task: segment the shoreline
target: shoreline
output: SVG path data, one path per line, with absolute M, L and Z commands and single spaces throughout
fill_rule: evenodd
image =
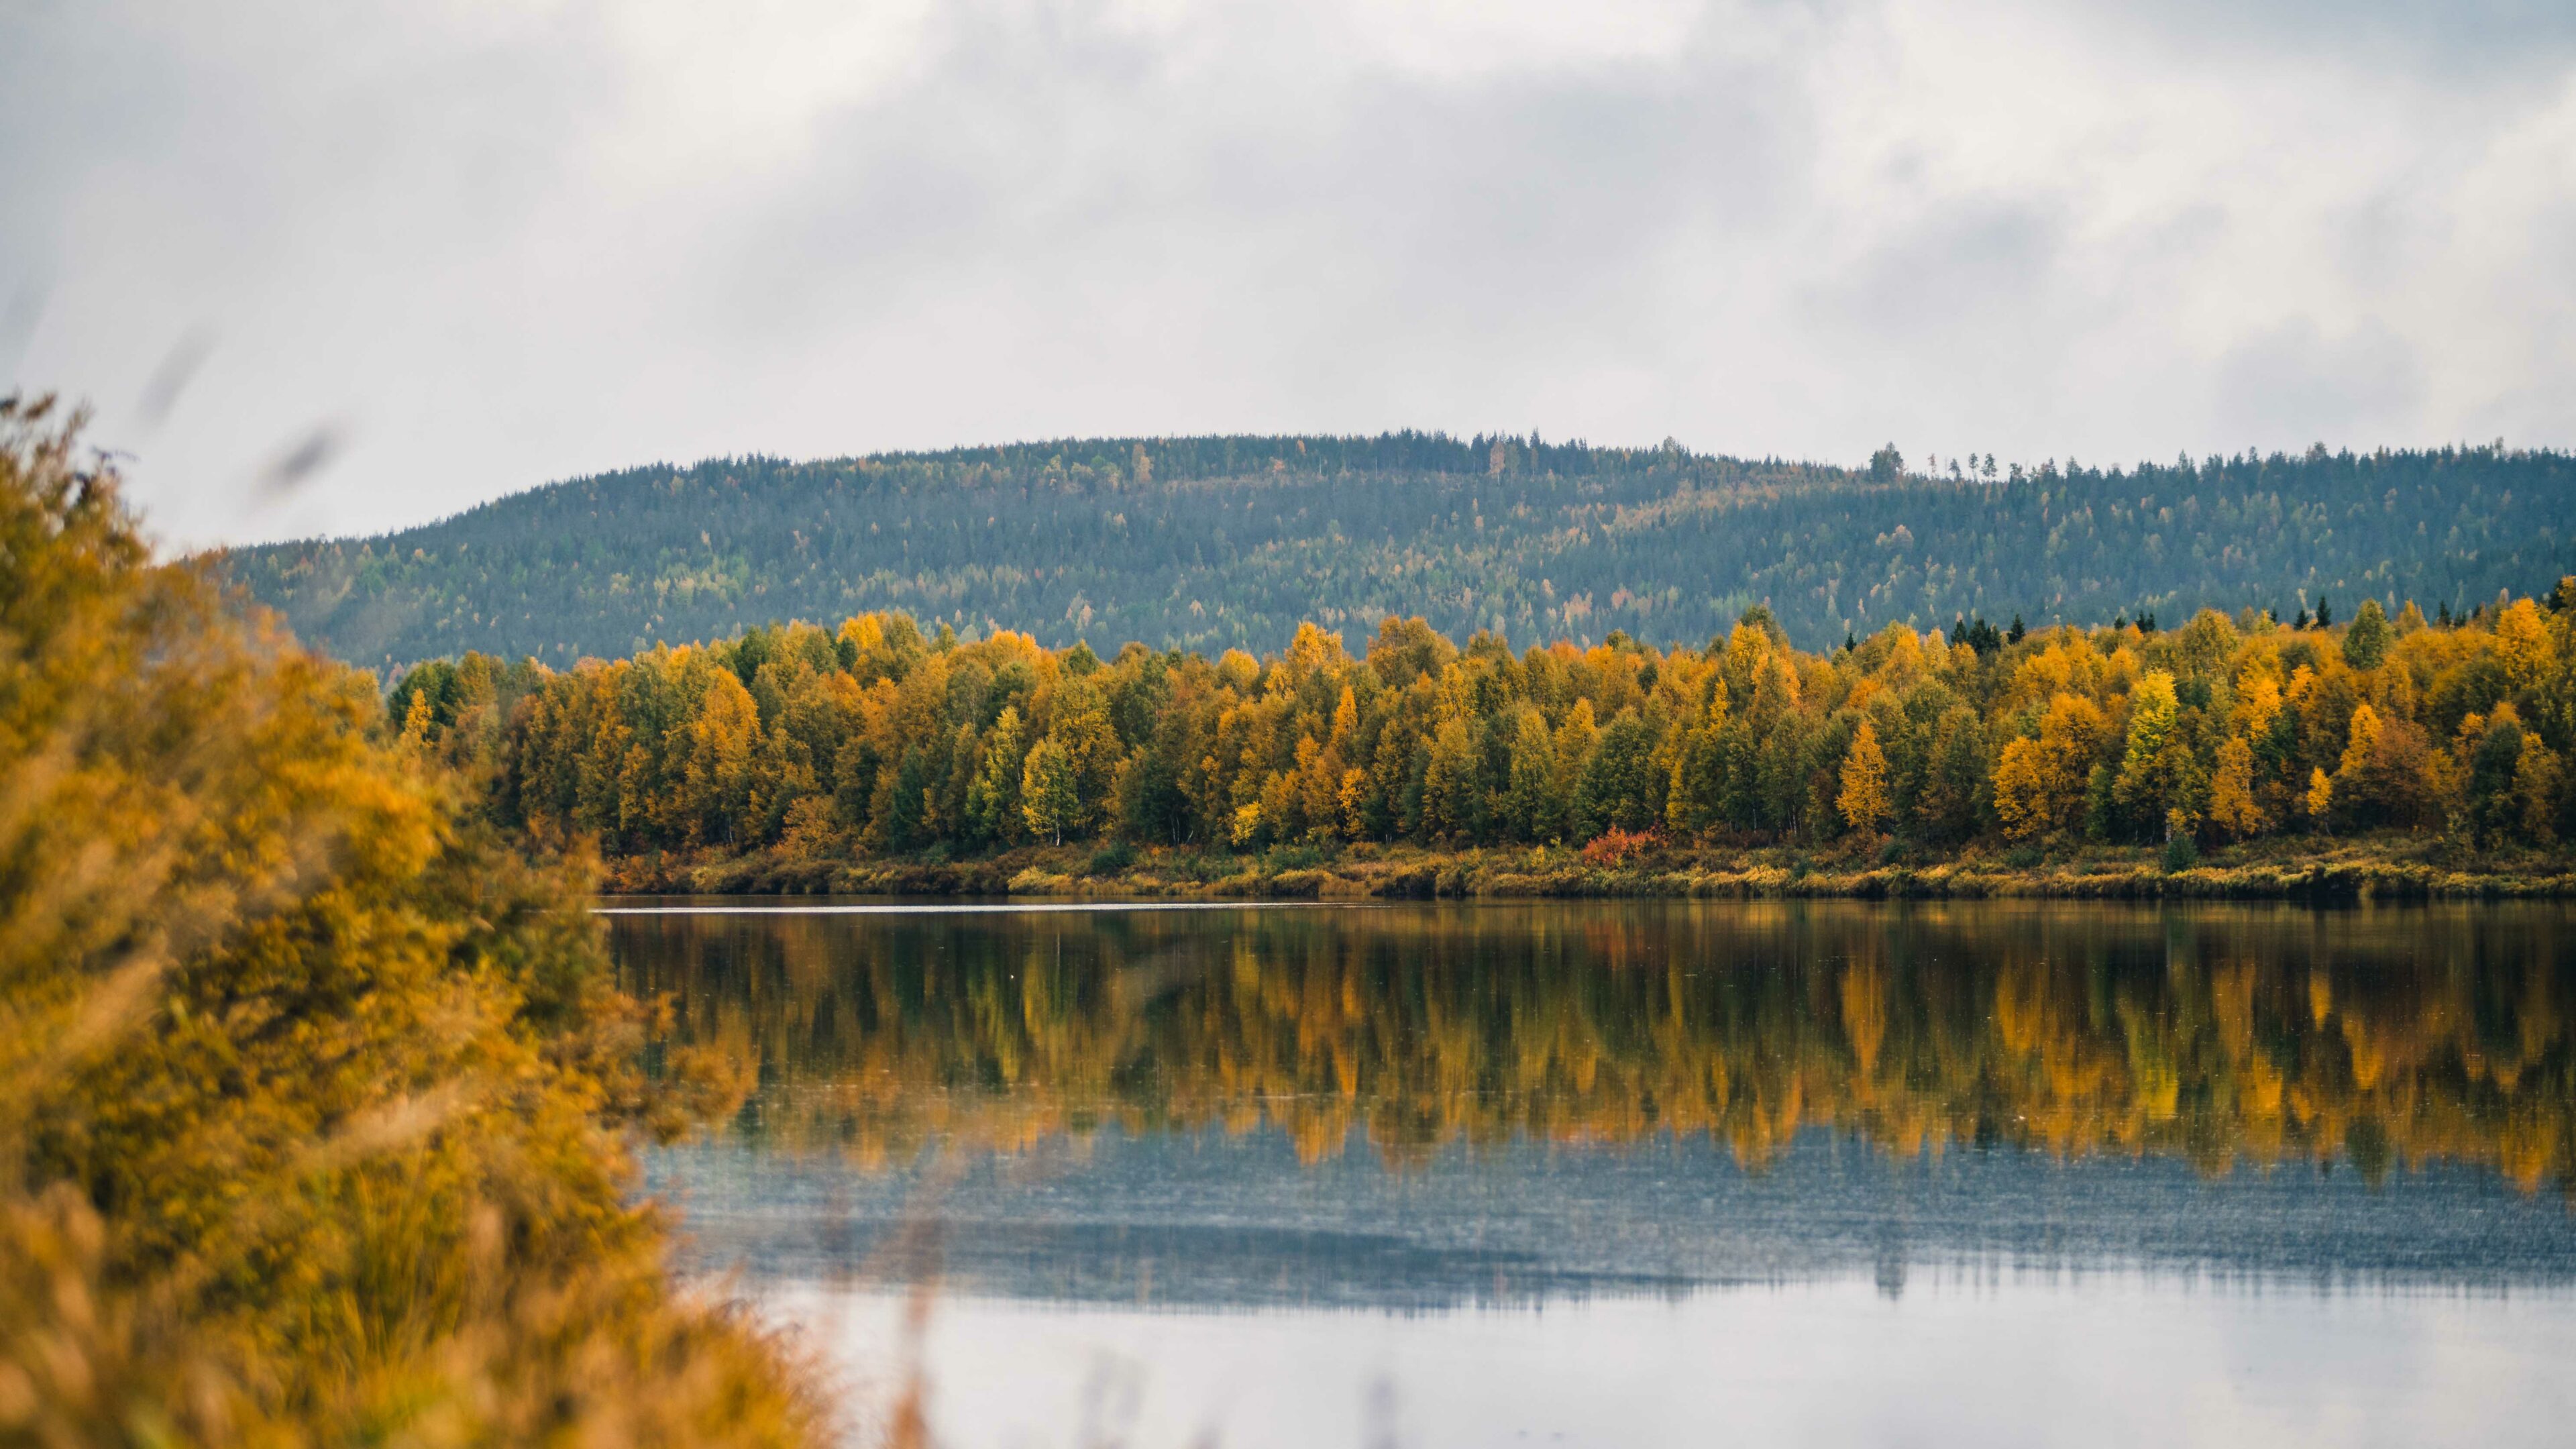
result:
M 2145 847 L 2084 847 L 2021 864 L 1982 852 L 1922 861 L 1837 858 L 1780 847 L 1746 850 L 1661 846 L 1612 863 L 1563 847 L 1494 847 L 1455 851 L 1364 845 L 1238 855 L 1173 848 L 1028 847 L 965 862 L 893 857 L 790 859 L 773 852 L 717 857 L 632 857 L 604 862 L 599 889 L 606 895 L 871 895 L 1153 900 L 1502 900 L 1555 898 L 2280 900 L 2322 903 L 2576 898 L 2576 861 L 2556 851 L 2469 862 L 2450 859 L 2438 840 L 2400 837 L 2270 843 L 2221 851 L 2182 871 L 2165 871 L 2160 851 Z

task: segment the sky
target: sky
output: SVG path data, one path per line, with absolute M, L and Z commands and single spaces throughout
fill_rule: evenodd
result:
M 1070 436 L 1445 428 L 1858 463 L 1874 448 L 2105 463 L 2274 448 L 2576 443 L 2576 6 L 2561 0 L 1585 0 L 1310 0 L 1289 6 L 1192 0 L 633 0 L 0 1 L 0 385 L 83 400 L 168 547 L 395 529 L 562 477 L 722 454 L 821 456 Z

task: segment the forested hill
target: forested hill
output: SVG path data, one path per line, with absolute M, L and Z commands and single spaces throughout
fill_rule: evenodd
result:
M 1798 643 L 1817 647 L 1898 619 L 1929 629 L 1963 616 L 2091 623 L 2146 609 L 2177 622 L 2201 606 L 2297 609 L 2325 596 L 2344 615 L 2363 595 L 2458 607 L 2544 586 L 2568 570 L 2576 513 L 2576 457 L 2499 449 L 2231 458 L 2107 470 L 2066 464 L 1909 468 L 1889 449 L 1866 470 L 1633 449 L 1404 433 L 1371 438 L 1263 437 L 1078 441 L 799 463 L 753 458 L 642 468 L 550 485 L 391 536 L 245 548 L 225 561 L 253 597 L 282 611 L 302 637 L 362 665 L 400 664 L 470 649 L 555 663 L 731 634 L 760 623 L 898 609 L 967 634 L 1017 628 L 1047 643 L 1274 649 L 1305 619 L 1361 641 L 1384 615 L 1420 616 L 1453 636 L 1496 627 L 1512 639 L 1703 641 L 1755 601 L 1768 604 Z

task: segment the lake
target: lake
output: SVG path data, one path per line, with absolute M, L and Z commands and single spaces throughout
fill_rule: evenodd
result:
M 647 1156 L 647 1185 L 674 1204 L 692 1268 L 730 1284 L 831 1362 L 863 1417 L 916 1386 L 937 1440 L 954 1446 L 1655 1444 L 2558 1444 L 2576 1419 L 2575 936 L 2561 906 L 2370 908 L 1716 902 L 1096 908 L 616 899 L 608 928 L 629 987 L 670 1002 L 671 1026 L 652 1054 L 711 1053 L 757 1083 L 723 1130 Z

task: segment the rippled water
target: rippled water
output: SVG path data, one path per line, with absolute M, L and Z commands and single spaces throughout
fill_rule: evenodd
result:
M 630 984 L 672 1000 L 675 1048 L 713 1049 L 757 1071 L 758 1089 L 726 1133 L 651 1158 L 651 1183 L 680 1207 L 695 1253 L 847 1366 L 854 1402 L 877 1405 L 918 1353 L 934 1425 L 949 1444 L 1307 1444 L 1656 1443 L 2560 1443 L 2576 1399 L 2562 1365 L 2576 1361 L 2576 1082 L 2567 912 L 2552 906 L 2367 911 L 1711 903 L 1014 911 L 617 901 L 610 931 Z M 924 1330 L 901 1327 L 912 1284 L 937 1285 Z

